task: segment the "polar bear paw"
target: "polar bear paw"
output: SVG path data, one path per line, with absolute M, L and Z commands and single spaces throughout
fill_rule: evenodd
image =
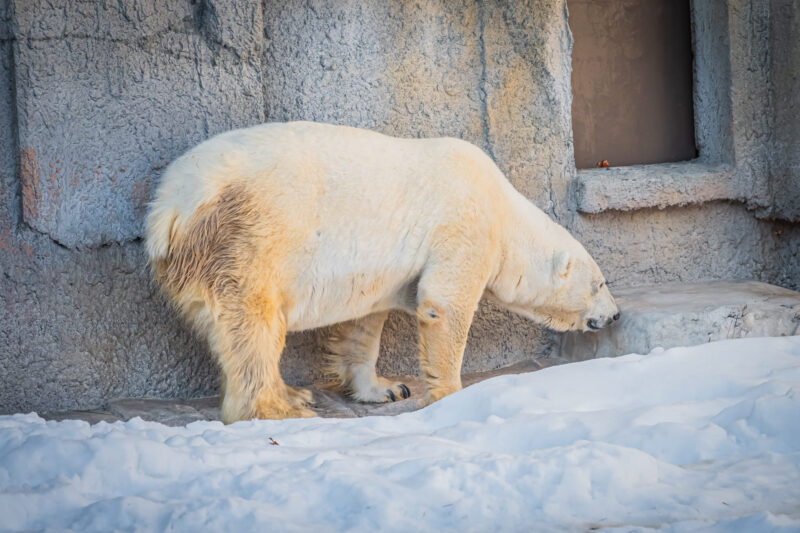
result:
M 311 390 L 302 388 L 292 387 L 287 385 L 287 395 L 291 405 L 296 408 L 303 408 L 313 403 L 313 396 Z
M 375 381 L 367 386 L 352 389 L 349 392 L 350 397 L 356 401 L 368 403 L 382 403 L 393 402 L 409 398 L 411 394 L 410 388 L 403 383 L 390 381 L 384 378 L 377 377 Z

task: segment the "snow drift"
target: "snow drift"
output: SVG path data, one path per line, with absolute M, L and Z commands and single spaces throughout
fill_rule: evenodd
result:
M 124 423 L 46 422 L 34 414 L 0 417 L 0 530 L 71 529 L 77 531 L 140 530 L 203 531 L 538 531 L 629 530 L 696 531 L 800 531 L 800 337 L 744 339 L 553 367 L 535 373 L 494 378 L 475 385 L 418 412 L 391 417 L 240 422 L 227 427 L 218 422 L 197 422 L 178 429 L 136 419 Z

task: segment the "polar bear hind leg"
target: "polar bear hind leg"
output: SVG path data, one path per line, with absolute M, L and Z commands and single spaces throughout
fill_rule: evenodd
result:
M 253 292 L 242 302 L 225 302 L 220 317 L 213 325 L 209 334 L 212 350 L 218 358 L 224 381 L 222 405 L 222 420 L 226 423 L 253 418 L 275 419 L 316 416 L 314 412 L 304 407 L 310 396 L 309 392 L 287 387 L 280 376 L 279 359 L 285 343 L 286 326 L 278 306 Z
M 390 381 L 377 375 L 375 367 L 379 352 L 381 331 L 389 312 L 380 312 L 355 320 L 333 326 L 326 343 L 327 365 L 329 372 L 337 377 L 344 392 L 357 401 L 382 403 L 404 399 L 410 397 L 410 390 L 405 384 Z
M 231 186 L 222 191 L 215 202 L 201 206 L 183 226 L 182 230 L 173 234 L 166 254 L 153 261 L 154 273 L 166 292 L 198 330 L 205 333 L 221 370 L 222 406 L 222 420 L 227 423 L 254 418 L 281 418 L 315 416 L 313 412 L 303 406 L 309 394 L 287 388 L 279 373 L 279 361 L 285 342 L 286 320 L 275 274 L 281 247 L 275 236 L 264 229 L 258 203 L 244 186 Z

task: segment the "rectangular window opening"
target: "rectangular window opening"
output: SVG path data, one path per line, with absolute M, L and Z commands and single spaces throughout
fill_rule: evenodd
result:
M 605 166 L 602 162 L 607 161 L 609 166 L 623 166 L 684 161 L 698 157 L 694 134 L 691 17 L 689 0 L 568 0 L 569 24 L 573 34 L 572 77 L 573 104 L 572 108 L 575 160 L 578 169 Z

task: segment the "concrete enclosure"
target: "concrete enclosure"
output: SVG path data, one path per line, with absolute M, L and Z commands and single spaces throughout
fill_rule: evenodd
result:
M 399 136 L 455 136 L 473 142 L 489 153 L 521 192 L 571 230 L 596 257 L 612 287 L 711 279 L 754 279 L 798 290 L 800 283 L 800 9 L 794 0 L 696 0 L 692 5 L 694 133 L 700 156 L 689 162 L 577 171 L 574 164 L 570 85 L 572 41 L 566 0 L 493 1 L 449 0 L 366 2 L 351 0 L 129 0 L 86 2 L 79 0 L 0 0 L 0 412 L 92 407 L 121 396 L 187 397 L 216 391 L 216 370 L 204 346 L 178 321 L 150 282 L 141 242 L 143 213 L 163 166 L 186 149 L 217 132 L 263 122 L 305 119 L 364 127 Z M 464 364 L 466 371 L 494 368 L 555 349 L 555 337 L 525 320 L 483 305 L 473 326 Z M 397 314 L 385 330 L 380 371 L 387 373 L 415 373 L 415 334 L 409 319 Z M 291 335 L 282 364 L 286 381 L 299 384 L 319 377 L 317 332 Z

